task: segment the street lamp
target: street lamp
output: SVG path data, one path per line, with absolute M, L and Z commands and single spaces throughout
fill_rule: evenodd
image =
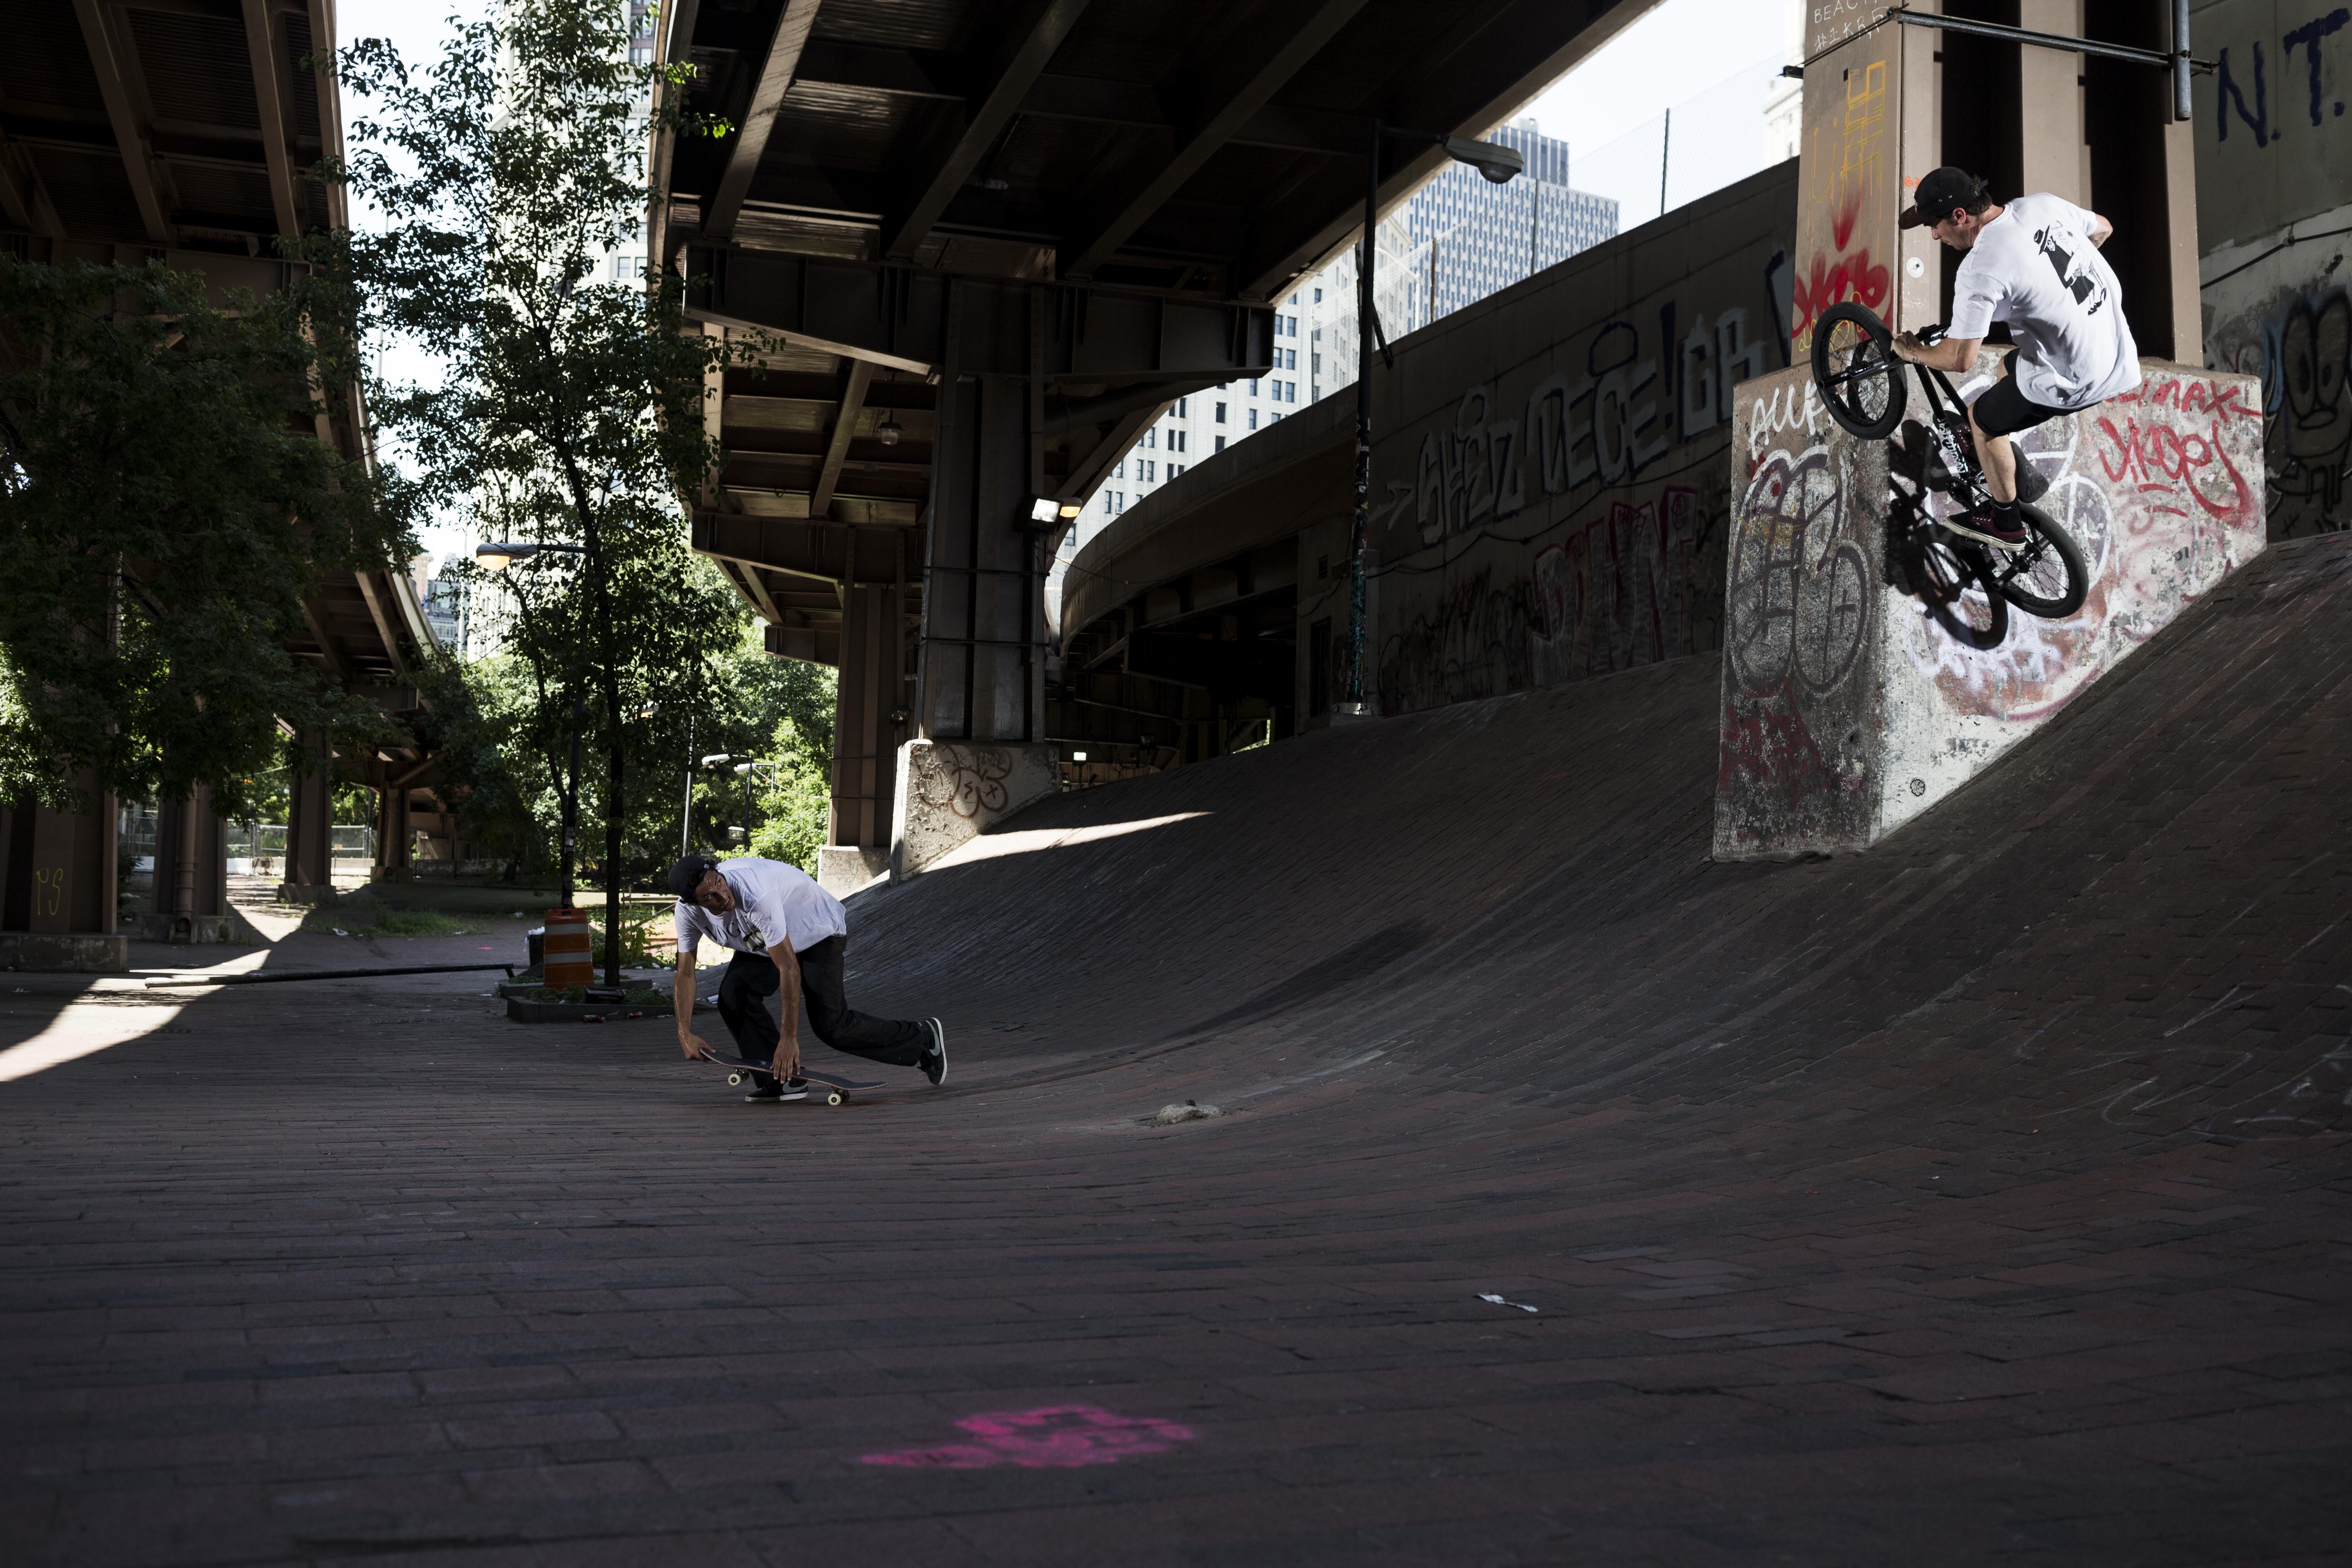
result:
M 582 757 L 584 691 L 579 679 L 574 679 L 569 751 L 569 781 L 564 794 L 562 835 L 562 901 L 564 908 L 572 907 L 574 895 L 573 876 L 576 845 L 578 788 Z M 586 555 L 584 546 L 559 543 L 538 543 L 517 542 L 488 542 L 477 545 L 476 558 L 485 570 L 500 574 L 516 562 L 528 562 L 544 552 Z M 528 601 L 519 585 L 515 590 L 520 613 L 528 621 Z
M 1373 287 L 1381 152 L 1384 138 L 1438 145 L 1451 159 L 1475 168 L 1490 183 L 1505 184 L 1525 169 L 1524 156 L 1515 149 L 1492 142 L 1386 126 L 1375 118 L 1370 125 L 1359 277 L 1359 361 L 1357 370 L 1357 438 L 1351 557 L 1349 668 L 1346 700 L 1337 705 L 1337 712 L 1355 719 L 1372 716 L 1364 696 L 1365 595 L 1371 459 L 1371 409 L 1370 374 L 1376 317 Z

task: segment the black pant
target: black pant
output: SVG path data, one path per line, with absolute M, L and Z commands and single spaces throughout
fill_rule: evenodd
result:
M 797 953 L 803 996 L 812 1033 L 834 1049 L 887 1065 L 915 1066 L 930 1045 L 930 1033 L 922 1024 L 863 1016 L 848 1008 L 844 994 L 844 939 L 836 935 Z M 718 995 L 719 1010 L 744 1060 L 763 1063 L 772 1061 L 781 1035 L 779 1025 L 769 1012 L 766 1000 L 780 990 L 781 975 L 768 955 L 737 952 L 720 980 Z

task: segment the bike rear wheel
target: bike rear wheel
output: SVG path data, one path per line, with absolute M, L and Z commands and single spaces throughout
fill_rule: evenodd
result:
M 1903 419 L 1907 400 L 1907 378 L 1905 364 L 1893 354 L 1891 335 L 1884 322 L 1869 308 L 1846 300 L 1823 310 L 1814 327 L 1811 353 L 1812 375 L 1817 390 L 1833 420 L 1850 434 L 1866 439 L 1880 439 L 1891 434 Z
M 2019 512 L 2032 538 L 2023 551 L 2000 553 L 1990 562 L 1992 584 L 2008 602 L 2019 609 L 2042 618 L 2063 619 L 2080 609 L 2088 595 L 2089 574 L 2086 561 L 2077 542 L 2042 510 L 2031 504 L 2020 504 Z

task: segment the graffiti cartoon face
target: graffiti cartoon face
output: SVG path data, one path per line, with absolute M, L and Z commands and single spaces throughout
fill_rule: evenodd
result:
M 2279 353 L 2285 403 L 2287 452 L 2308 462 L 2336 456 L 2352 444 L 2352 401 L 2347 398 L 2347 361 L 2352 361 L 2352 296 L 2339 289 L 2315 308 L 2310 300 L 2298 300 L 2289 310 L 2282 331 Z

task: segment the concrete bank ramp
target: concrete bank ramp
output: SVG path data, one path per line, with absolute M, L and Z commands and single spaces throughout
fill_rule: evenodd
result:
M 960 1084 L 971 1091 L 1050 1084 L 1070 1111 L 1137 1100 L 1137 1063 L 1227 1095 L 1244 1079 L 1474 1091 L 1496 1106 L 1686 1105 L 1753 1149 L 1817 1138 L 1822 1122 L 2074 1116 L 2143 1133 L 2252 1137 L 2352 1125 L 2352 540 L 2341 535 L 2274 547 L 1928 816 L 1866 853 L 1788 865 L 1712 860 L 1720 666 L 1708 657 L 1305 738 L 1173 773 L 1046 801 L 916 880 L 853 899 L 851 957 L 862 1005 L 941 1013 L 956 1031 Z

